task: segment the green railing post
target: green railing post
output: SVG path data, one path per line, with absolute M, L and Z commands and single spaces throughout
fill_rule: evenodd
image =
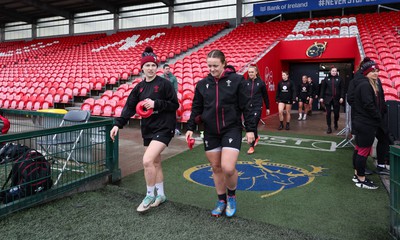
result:
M 390 147 L 390 186 L 390 224 L 391 222 L 390 230 L 390 234 L 396 239 L 400 239 L 400 181 L 400 146 L 394 145 Z
M 106 128 L 106 147 L 107 163 L 107 167 L 110 171 L 111 173 L 109 181 L 112 183 L 115 183 L 121 180 L 121 171 L 119 168 L 119 138 L 118 134 L 115 138 L 115 140 L 113 143 L 112 141 L 109 134 L 113 126 L 111 125 L 107 125 Z

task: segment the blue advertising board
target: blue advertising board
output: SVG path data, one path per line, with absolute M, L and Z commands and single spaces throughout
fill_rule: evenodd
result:
M 330 9 L 338 8 L 359 7 L 359 6 L 374 5 L 393 3 L 399 3 L 399 0 L 284 0 L 280 1 L 276 1 L 257 4 L 253 4 L 253 15 L 256 16 L 297 12 L 314 11 Z

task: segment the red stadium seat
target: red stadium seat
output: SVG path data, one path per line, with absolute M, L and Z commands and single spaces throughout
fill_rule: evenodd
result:
M 181 122 L 187 122 L 190 118 L 191 110 L 186 110 L 182 112 L 181 118 Z
M 38 110 L 42 108 L 42 103 L 37 101 L 33 103 L 33 107 L 32 110 Z
M 118 79 L 117 78 L 112 76 L 112 77 L 109 78 L 108 83 L 109 84 L 114 85 L 118 83 Z
M 72 97 L 73 96 L 71 96 L 67 94 L 63 94 L 65 95 L 61 96 L 61 101 L 59 102 L 64 103 L 70 103 L 70 101 Z
M 183 99 L 182 103 L 182 107 L 184 111 L 187 110 L 191 110 L 192 106 L 192 99 Z
M 102 114 L 103 110 L 103 106 L 101 105 L 96 104 L 96 106 L 95 104 L 92 111 L 92 115 L 95 115 L 100 116 Z
M 120 117 L 121 115 L 122 109 L 123 111 L 123 106 L 118 106 L 114 109 L 114 113 L 113 116 L 116 117 Z
M 393 84 L 391 80 L 383 78 L 380 78 L 382 85 L 382 87 L 387 87 L 392 88 L 393 86 Z
M 18 104 L 17 109 L 22 110 L 26 107 L 25 106 L 26 102 L 24 100 L 20 100 Z
M 11 101 L 9 108 L 13 109 L 17 109 L 17 108 L 19 101 L 14 99 L 14 100 Z
M 396 97 L 396 98 L 400 97 L 398 95 L 398 91 L 396 89 L 388 87 L 384 87 L 383 90 L 384 88 L 384 92 L 385 96 L 389 95 L 390 96 Z
M 399 101 L 399 98 L 397 98 L 391 95 L 385 95 L 384 99 L 386 100 L 384 101 L 389 101 L 390 100 L 395 101 Z
M 193 100 L 194 96 L 194 94 L 192 90 L 184 90 L 182 93 L 182 98 L 183 100 L 188 99 Z
M 102 116 L 112 116 L 114 112 L 116 105 L 117 107 L 117 102 L 113 100 L 110 100 L 106 102 L 104 106 Z
M 121 80 L 127 81 L 129 77 L 129 73 L 125 72 L 123 72 L 121 76 Z
M 32 110 L 33 108 L 33 102 L 31 101 L 27 101 L 25 108 L 27 110 Z

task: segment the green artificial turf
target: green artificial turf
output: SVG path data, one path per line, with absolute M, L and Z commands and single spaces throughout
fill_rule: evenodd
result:
M 358 189 L 351 180 L 354 173 L 352 167 L 352 148 L 344 148 L 331 152 L 264 145 L 260 143 L 256 148 L 256 152 L 252 155 L 246 155 L 248 146 L 243 143 L 239 161 L 249 161 L 262 160 L 277 164 L 283 164 L 311 171 L 313 166 L 322 168 L 322 172 L 315 175 L 315 179 L 309 184 L 285 190 L 278 193 L 269 191 L 260 192 L 250 191 L 237 191 L 238 207 L 237 216 L 248 219 L 290 229 L 294 229 L 318 236 L 322 238 L 327 237 L 341 239 L 389 239 L 389 199 L 388 194 L 377 175 L 369 177 L 380 186 L 377 190 Z M 168 198 L 172 201 L 203 208 L 205 213 L 209 213 L 213 207 L 217 198 L 214 188 L 195 183 L 183 177 L 183 173 L 190 168 L 207 163 L 202 145 L 191 150 L 184 152 L 163 162 L 166 193 Z M 123 179 L 121 185 L 138 193 L 145 194 L 145 183 L 142 170 Z M 321 137 L 297 135 L 298 138 L 328 140 L 338 142 L 343 139 L 335 137 Z M 371 158 L 368 165 L 373 168 Z M 279 133 L 283 136 L 289 136 L 288 134 Z M 269 194 L 273 195 L 268 197 L 262 197 Z
M 190 181 L 183 176 L 184 172 L 193 167 L 207 163 L 202 145 L 163 161 L 166 193 L 168 198 L 166 203 L 143 214 L 136 213 L 136 208 L 144 196 L 145 186 L 143 171 L 125 177 L 119 186 L 108 186 L 96 191 L 77 194 L 32 208 L 13 213 L 0 220 L 0 227 L 2 231 L 2 239 L 167 239 L 296 239 L 389 239 L 389 201 L 388 194 L 376 175 L 371 176 L 372 180 L 378 183 L 380 188 L 374 191 L 356 188 L 351 180 L 353 173 L 351 161 L 352 149 L 347 147 L 333 152 L 326 152 L 276 146 L 263 145 L 261 141 L 254 155 L 246 155 L 247 147 L 245 143 L 238 161 L 244 162 L 267 161 L 271 164 L 288 165 L 310 171 L 315 167 L 321 167 L 323 171 L 313 175 L 314 180 L 303 186 L 279 191 L 237 191 L 238 211 L 235 217 L 231 219 L 225 217 L 217 218 L 209 216 L 216 200 L 214 187 L 209 187 Z M 339 137 L 318 137 L 318 139 L 340 141 Z M 303 139 L 313 137 L 297 135 Z M 284 133 L 278 133 L 283 136 L 290 136 Z
M 136 212 L 136 203 L 140 202 L 143 196 L 121 187 L 113 186 L 108 186 L 100 190 L 78 194 L 39 206 L 12 214 L 0 221 L 2 239 L 67 239 L 71 240 L 78 239 L 93 240 L 114 239 L 152 239 L 156 240 L 163 239 L 194 239 L 206 239 L 204 240 L 225 238 L 232 239 L 272 239 L 322 239 L 316 236 L 299 231 L 278 227 L 260 222 L 238 217 L 230 219 L 224 218 L 212 218 L 204 209 L 171 201 L 165 203 L 157 208 L 153 208 L 149 212 L 142 214 Z

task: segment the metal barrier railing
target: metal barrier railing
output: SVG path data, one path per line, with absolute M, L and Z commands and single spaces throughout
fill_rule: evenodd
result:
M 390 187 L 390 224 L 391 222 L 390 229 L 390 234 L 396 239 L 400 239 L 400 146 L 396 145 L 392 145 L 390 148 Z
M 10 120 L 11 126 L 8 134 L 0 136 L 0 144 L 8 143 L 14 146 L 20 144 L 36 151 L 28 151 L 31 153 L 22 155 L 17 159 L 8 160 L 0 164 L 0 187 L 5 185 L 0 194 L 0 216 L 55 198 L 67 192 L 72 191 L 85 184 L 96 179 L 109 177 L 109 181 L 115 182 L 119 180 L 121 175 L 118 163 L 118 138 L 114 145 L 108 135 L 113 125 L 113 119 L 91 117 L 88 123 L 59 127 L 64 114 L 58 114 L 42 112 L 25 111 L 2 109 L 3 115 Z M 50 178 L 53 184 L 49 190 L 47 185 Z M 63 140 L 56 142 L 52 141 L 56 138 Z M 7 182 L 9 175 L 11 179 Z M 45 168 L 47 164 L 49 169 Z

